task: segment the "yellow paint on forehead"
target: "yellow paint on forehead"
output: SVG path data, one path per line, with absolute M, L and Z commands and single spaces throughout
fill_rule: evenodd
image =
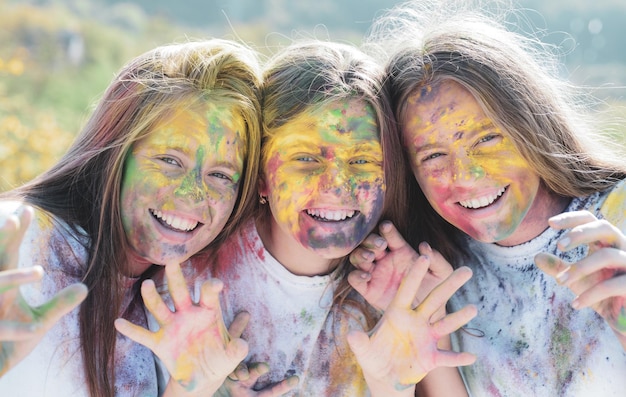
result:
M 370 105 L 358 100 L 332 102 L 325 106 L 307 112 L 303 112 L 290 121 L 275 130 L 272 137 L 267 143 L 266 153 L 273 153 L 279 150 L 285 150 L 295 151 L 297 146 L 314 144 L 321 145 L 325 144 L 337 148 L 344 146 L 365 145 L 364 150 L 379 152 L 382 160 L 382 152 L 380 145 L 378 128 L 375 113 Z

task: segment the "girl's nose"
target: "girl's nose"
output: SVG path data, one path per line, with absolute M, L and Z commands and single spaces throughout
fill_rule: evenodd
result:
M 203 180 L 201 173 L 197 170 L 192 170 L 183 180 L 179 187 L 174 192 L 175 196 L 178 198 L 190 200 L 191 202 L 196 203 L 200 202 L 206 199 L 210 196 L 210 190 Z
M 458 184 L 470 183 L 472 184 L 478 179 L 482 178 L 485 174 L 483 167 L 466 154 L 454 157 L 454 166 L 452 167 L 453 173 L 452 179 Z
M 342 191 L 346 189 L 347 185 L 348 179 L 345 173 L 345 167 L 340 164 L 333 164 L 327 168 L 321 176 L 320 189 L 331 193 L 338 196 L 341 195 Z

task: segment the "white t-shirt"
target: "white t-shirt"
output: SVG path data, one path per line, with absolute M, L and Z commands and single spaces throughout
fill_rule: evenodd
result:
M 0 397 L 56 397 L 89 396 L 85 380 L 79 335 L 78 307 L 60 320 L 43 338 L 34 350 L 20 363 L 0 378 Z M 45 275 L 40 284 L 21 286 L 23 297 L 31 305 L 39 305 L 45 302 L 61 289 L 80 280 L 78 275 L 85 266 L 87 255 L 86 246 L 88 239 L 83 236 L 76 236 L 65 223 L 38 209 L 20 247 L 20 267 L 39 265 L 45 270 Z M 116 396 L 130 396 L 153 397 L 158 394 L 155 361 L 150 350 L 118 334 L 115 358 Z M 142 305 L 137 305 L 125 318 L 137 324 L 147 326 Z M 123 304 L 122 313 L 127 309 L 131 295 L 133 280 L 128 279 L 128 294 Z
M 567 287 L 558 285 L 553 277 L 545 274 L 534 265 L 534 256 L 541 252 L 552 253 L 570 262 L 583 258 L 587 252 L 586 246 L 564 253 L 557 250 L 556 244 L 563 232 L 550 228 L 529 242 L 512 247 L 481 243 L 468 238 L 468 247 L 473 257 L 462 263 L 472 268 L 474 276 L 450 301 L 453 311 L 473 302 L 478 308 L 478 316 L 453 337 L 457 349 L 477 354 L 477 363 L 460 369 L 472 396 L 626 396 L 626 354 L 608 324 L 592 309 L 575 310 L 571 306 L 574 295 Z M 586 210 L 605 218 L 625 232 L 626 224 L 626 183 L 622 182 L 610 192 L 572 200 L 566 211 Z

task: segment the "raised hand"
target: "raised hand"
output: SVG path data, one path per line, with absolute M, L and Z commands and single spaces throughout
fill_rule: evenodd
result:
M 411 264 L 396 294 L 379 322 L 369 335 L 360 331 L 352 331 L 348 336 L 348 342 L 362 369 L 372 395 L 413 395 L 413 388 L 427 373 L 436 368 L 469 365 L 475 361 L 475 356 L 469 353 L 440 350 L 438 346 L 439 339 L 445 337 L 465 324 L 476 315 L 476 307 L 469 305 L 456 312 L 439 319 L 438 314 L 451 296 L 472 276 L 470 268 L 462 267 L 453 272 L 449 277 L 431 291 L 419 306 L 414 307 L 414 298 L 429 267 Z
M 348 280 L 352 287 L 358 292 L 374 307 L 381 310 L 385 310 L 392 300 L 404 276 L 412 264 L 427 266 L 428 270 L 416 295 L 414 304 L 416 305 L 424 299 L 436 285 L 438 285 L 451 274 L 453 269 L 440 253 L 434 250 L 426 243 L 420 243 L 418 254 L 403 238 L 391 222 L 385 221 L 379 227 L 380 235 L 370 234 L 362 244 L 350 254 L 350 262 L 359 269 L 350 273 Z M 429 258 L 427 263 L 424 255 Z
M 13 367 L 32 351 L 46 333 L 61 317 L 69 312 L 82 302 L 87 295 L 87 288 L 82 284 L 77 284 L 67 287 L 59 292 L 51 299 L 41 306 L 31 307 L 23 298 L 18 287 L 22 285 L 39 281 L 45 273 L 41 267 L 23 268 L 17 269 L 19 257 L 19 247 L 33 215 L 33 210 L 31 206 L 20 205 L 15 212 L 5 212 L 4 207 L 0 217 L 0 376 Z
M 116 319 L 115 326 L 119 332 L 152 350 L 164 364 L 171 376 L 165 395 L 211 395 L 217 391 L 227 377 L 245 357 L 248 350 L 246 342 L 239 338 L 231 338 L 224 324 L 218 297 L 223 287 L 222 282 L 214 278 L 203 283 L 198 304 L 192 301 L 183 275 L 179 265 L 170 263 L 165 268 L 169 292 L 176 310 L 170 310 L 157 291 L 153 280 L 145 280 L 141 287 L 141 291 L 145 306 L 154 317 L 160 327 L 158 331 L 152 332 L 122 319 Z M 241 329 L 245 326 L 240 323 L 241 319 L 235 318 L 235 328 Z
M 538 254 L 535 258 L 536 265 L 546 273 L 556 278 L 559 283 L 571 289 L 578 296 L 572 301 L 572 306 L 577 309 L 591 307 L 617 332 L 626 337 L 626 236 L 617 228 L 606 220 L 599 220 L 591 213 L 587 211 L 576 211 L 558 215 L 549 219 L 550 226 L 555 229 L 571 229 L 563 234 L 557 245 L 560 250 L 567 251 L 585 244 L 589 247 L 588 256 L 574 263 L 568 263 L 551 254 L 545 253 Z

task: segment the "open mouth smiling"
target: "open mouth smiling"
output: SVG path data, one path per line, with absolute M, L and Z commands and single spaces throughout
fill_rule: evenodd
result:
M 339 222 L 349 220 L 355 216 L 359 214 L 359 211 L 353 210 L 340 210 L 318 209 L 306 209 L 305 211 L 307 215 L 314 219 L 318 221 L 327 222 Z
M 464 200 L 458 202 L 459 205 L 467 209 L 481 209 L 489 206 L 496 202 L 506 191 L 508 189 L 508 185 L 499 190 L 494 194 L 472 199 Z
M 164 213 L 158 210 L 150 209 L 149 211 L 156 220 L 164 227 L 170 230 L 178 232 L 192 232 L 199 226 L 203 225 L 202 223 L 197 221 L 169 214 Z

